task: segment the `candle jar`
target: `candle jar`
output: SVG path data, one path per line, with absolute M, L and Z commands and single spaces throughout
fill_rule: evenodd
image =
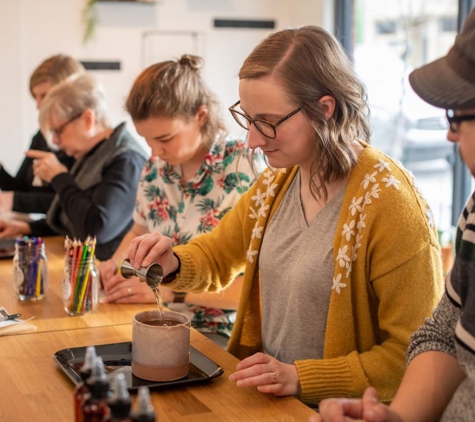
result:
M 82 315 L 96 310 L 99 302 L 99 274 L 96 266 L 94 256 L 83 259 L 77 259 L 67 256 L 63 272 L 62 287 L 63 305 L 66 312 L 70 315 Z
M 15 250 L 15 254 L 13 260 L 13 270 L 14 288 L 20 300 L 38 300 L 44 297 L 48 282 L 47 262 L 43 240 L 40 238 L 31 238 L 16 239 Z

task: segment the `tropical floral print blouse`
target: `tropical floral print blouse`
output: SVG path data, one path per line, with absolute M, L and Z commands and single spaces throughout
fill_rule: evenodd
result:
M 247 147 L 244 141 L 227 139 L 215 142 L 193 179 L 187 182 L 182 181 L 181 166 L 173 166 L 153 156 L 145 164 L 138 187 L 134 219 L 135 223 L 147 227 L 149 232 L 158 232 L 172 239 L 173 245 L 185 244 L 197 236 L 212 230 L 252 184 L 255 178 L 247 157 Z M 192 326 L 202 332 L 217 332 L 229 336 L 235 317 L 235 312 L 188 305 L 188 312 L 192 321 Z

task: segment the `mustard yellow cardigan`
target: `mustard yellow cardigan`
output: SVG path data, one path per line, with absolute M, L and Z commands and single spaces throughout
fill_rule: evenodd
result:
M 344 196 L 334 242 L 334 276 L 327 320 L 323 359 L 298 360 L 294 362 L 299 374 L 301 389 L 300 399 L 305 402 L 316 402 L 329 397 L 360 397 L 368 386 L 376 387 L 381 400 L 389 401 L 394 397 L 405 368 L 405 354 L 411 335 L 432 312 L 443 292 L 442 268 L 436 231 L 427 205 L 415 187 L 413 179 L 399 164 L 373 147 L 362 143 L 365 148 L 351 172 Z M 296 168 L 265 172 L 212 232 L 201 236 L 186 245 L 174 248 L 181 261 L 181 269 L 178 277 L 169 286 L 176 290 L 201 291 L 218 291 L 226 287 L 240 271 L 246 271 L 237 315 L 228 350 L 240 359 L 262 350 L 260 293 L 258 264 L 260 247 L 266 226 L 275 212 L 297 172 Z

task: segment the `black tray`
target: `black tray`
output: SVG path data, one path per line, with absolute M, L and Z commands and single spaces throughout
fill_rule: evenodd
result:
M 150 388 L 155 388 L 195 384 L 204 382 L 217 377 L 223 374 L 223 369 L 192 346 L 190 348 L 190 353 L 189 374 L 185 377 L 179 380 L 163 382 L 149 381 L 141 379 L 133 375 L 131 371 L 131 354 L 132 346 L 131 342 L 118 343 L 99 345 L 95 346 L 97 355 L 102 357 L 104 362 L 104 366 L 108 379 L 112 380 L 115 376 L 119 372 L 124 374 L 127 385 L 129 391 L 137 390 L 141 386 L 147 386 Z M 60 350 L 55 353 L 53 358 L 64 372 L 76 385 L 82 381 L 78 373 L 84 362 L 86 347 L 77 347 Z

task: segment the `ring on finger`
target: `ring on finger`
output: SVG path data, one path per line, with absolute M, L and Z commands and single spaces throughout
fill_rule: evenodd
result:
M 133 288 L 129 287 L 127 289 L 127 296 L 130 296 L 128 297 L 132 296 L 132 289 Z
M 272 377 L 271 383 L 274 384 L 276 383 L 277 377 L 278 376 L 277 373 L 273 372 L 270 373 L 270 374 Z

